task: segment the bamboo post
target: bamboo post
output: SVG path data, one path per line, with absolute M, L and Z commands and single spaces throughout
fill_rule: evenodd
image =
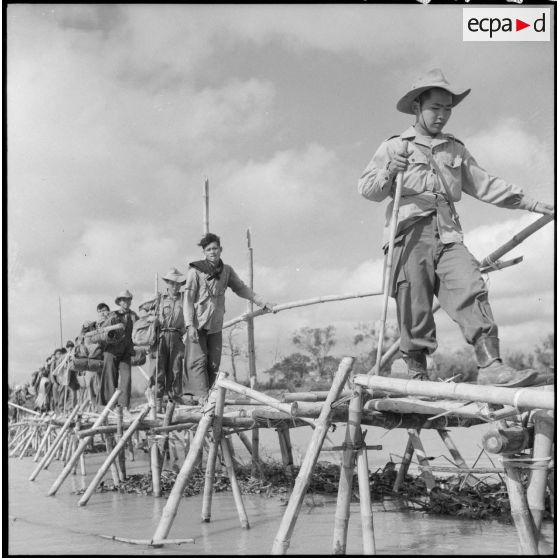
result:
M 294 480 L 294 473 L 293 469 L 294 465 L 294 461 L 289 427 L 285 425 L 282 425 L 276 429 L 277 431 L 283 466 L 285 467 L 286 474 L 290 482 L 290 489 L 291 491 Z M 259 459 L 255 463 L 258 468 L 260 467 Z
M 114 487 L 118 487 L 121 481 L 122 481 L 121 477 L 120 472 L 117 467 L 116 463 L 112 462 L 110 464 L 111 477 L 112 476 Z M 113 450 L 115 445 L 113 435 L 108 433 L 103 436 L 104 437 L 107 457 L 111 454 Z
M 215 415 L 213 419 L 212 430 L 213 439 L 209 446 L 208 457 L 207 457 L 201 516 L 202 522 L 210 522 L 211 516 L 211 508 L 217 456 L 217 451 L 220 444 L 222 433 L 222 422 L 226 389 L 217 386 L 217 391 L 215 409 Z M 222 377 L 226 376 L 226 372 L 222 372 Z
M 546 461 L 550 459 L 552 455 L 552 448 L 554 433 L 554 415 L 543 411 L 535 411 L 531 417 L 534 423 L 535 433 L 532 456 L 533 460 L 533 467 L 530 472 L 529 480 L 526 492 L 527 501 L 531 514 L 537 539 L 540 535 L 540 530 L 545 509 L 545 496 L 549 471 Z
M 163 426 L 168 426 L 171 424 L 173 415 L 175 408 L 175 402 L 169 400 L 166 407 L 165 412 L 165 416 L 163 420 Z M 162 462 L 164 465 L 164 460 L 167 455 L 170 461 L 169 438 L 169 433 L 165 433 L 163 440 L 163 451 Z
M 526 496 L 522 484 L 519 469 L 508 463 L 504 459 L 505 479 L 507 487 L 512 516 L 518 535 L 522 554 L 527 555 L 537 555 L 538 551 L 537 536 L 531 513 L 528 506 Z
M 205 177 L 203 193 L 204 208 L 203 215 L 203 228 L 204 234 L 209 233 L 209 181 L 208 177 Z
M 87 446 L 93 440 L 93 435 L 81 439 L 77 448 L 62 471 L 49 490 L 48 495 L 54 495 L 67 477 L 78 458 L 83 458 L 83 454 Z M 110 411 L 118 399 L 121 393 L 121 389 L 117 389 L 93 425 L 95 428 L 99 426 L 104 422 Z M 82 475 L 85 475 L 85 465 L 83 461 L 82 471 Z
M 397 474 L 392 490 L 394 492 L 399 492 L 400 489 L 405 480 L 406 475 L 414 453 L 414 448 L 410 436 L 408 436 L 405 452 L 402 461 L 398 470 Z
M 217 390 L 211 389 L 207 402 L 203 410 L 203 415 L 200 421 L 186 458 L 177 476 L 173 487 L 161 515 L 161 518 L 152 540 L 161 540 L 166 539 L 177 513 L 183 491 L 196 462 L 202 447 L 203 441 L 212 422 Z M 221 377 L 221 372 L 217 380 Z
M 403 181 L 404 172 L 399 172 L 396 177 L 396 184 L 392 206 L 392 213 L 390 223 L 390 232 L 387 256 L 385 259 L 385 264 L 382 282 L 383 288 L 383 294 L 381 318 L 381 324 L 378 341 L 376 363 L 374 367 L 371 371 L 372 374 L 379 374 L 381 365 L 381 361 L 385 334 L 385 327 L 390 291 L 394 249 L 395 239 L 397 231 L 399 210 Z M 408 147 L 408 142 L 403 140 L 403 149 L 406 154 Z
M 360 421 L 361 413 L 355 413 L 356 410 L 354 405 L 349 408 L 344 440 L 342 458 L 338 488 L 337 502 L 334 520 L 333 541 L 333 554 L 342 555 L 346 554 L 347 534 L 350 515 L 350 507 L 353 485 L 353 480 L 355 464 L 355 450 L 356 432 L 360 427 Z
M 354 382 L 366 388 L 377 389 L 377 388 L 394 393 L 406 395 L 418 395 L 451 399 L 476 401 L 506 405 L 526 409 L 539 409 L 554 410 L 554 393 L 550 391 L 543 391 L 531 388 L 510 388 L 449 382 L 435 382 L 423 380 L 410 380 L 361 374 L 356 374 Z
M 250 316 L 247 320 L 248 359 L 249 367 L 250 388 L 254 390 L 257 389 L 256 360 L 255 347 L 254 318 Z M 252 477 L 256 477 L 261 471 L 259 467 L 259 429 L 254 428 L 251 435 L 252 439 L 252 454 L 251 473 Z M 249 227 L 246 232 L 247 238 L 248 272 L 249 286 L 253 291 L 254 285 L 253 250 L 251 240 L 251 231 Z M 250 315 L 254 310 L 254 305 L 252 301 L 248 301 L 248 314 Z
M 425 482 L 428 493 L 435 487 L 435 480 L 421 440 L 417 429 L 408 429 L 410 440 L 413 445 L 417 459 L 421 467 L 421 475 Z
M 344 357 L 341 362 L 333 380 L 329 395 L 325 402 L 319 417 L 298 475 L 284 515 L 274 541 L 272 554 L 285 554 L 289 546 L 292 533 L 306 492 L 310 483 L 312 471 L 318 459 L 320 450 L 326 437 L 329 426 L 329 420 L 332 410 L 331 406 L 338 398 L 351 371 L 354 361 L 354 357 Z
M 117 405 L 116 409 L 117 419 L 117 424 L 116 439 L 117 443 L 122 437 L 123 433 L 123 410 L 122 405 Z M 122 481 L 126 481 L 125 447 L 118 455 L 117 463 L 117 467 L 119 471 Z
M 114 461 L 130 437 L 138 427 L 141 421 L 148 413 L 150 409 L 147 405 L 131 424 L 111 452 L 98 471 L 78 503 L 79 506 L 84 506 L 88 501 L 105 474 L 110 466 Z
M 61 428 L 55 440 L 43 458 L 39 463 L 29 478 L 30 481 L 34 481 L 38 474 L 43 468 L 48 466 L 47 463 L 62 442 L 71 422 L 73 421 L 77 413 L 81 411 L 82 406 L 76 406 L 72 411 L 64 424 Z
M 161 458 L 157 441 L 157 436 L 154 435 L 150 437 L 151 444 L 150 453 L 151 472 L 152 478 L 152 491 L 153 497 L 157 498 L 161 497 L 161 488 L 160 484 L 161 474 Z
M 19 455 L 19 459 L 21 460 L 25 454 L 31 443 L 35 437 L 36 433 L 36 429 L 32 428 L 31 433 L 23 447 Z
M 250 527 L 237 478 L 234 469 L 233 459 L 231 454 L 230 441 L 225 435 L 221 440 L 221 446 L 226 468 L 231 484 L 232 491 L 242 529 L 249 529 Z
M 350 401 L 349 408 L 349 419 L 356 423 L 358 426 L 355 431 L 355 441 L 357 448 L 357 470 L 359 490 L 361 520 L 363 543 L 363 555 L 375 555 L 376 551 L 373 520 L 372 504 L 371 502 L 367 448 L 361 426 L 362 408 L 363 408 L 362 401 L 363 388 L 360 386 L 355 386 L 355 397 Z

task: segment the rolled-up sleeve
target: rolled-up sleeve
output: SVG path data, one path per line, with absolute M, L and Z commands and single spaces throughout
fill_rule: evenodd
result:
M 378 149 L 358 181 L 358 192 L 367 199 L 372 201 L 381 202 L 390 195 L 393 184 L 393 178 L 389 175 L 388 166 L 391 159 L 391 151 L 388 142 L 383 142 Z
M 535 207 L 536 201 L 524 195 L 523 190 L 518 186 L 508 182 L 501 178 L 497 177 L 491 175 L 479 165 L 472 155 L 464 147 L 463 162 L 463 179 L 462 188 L 464 192 L 481 201 L 505 208 L 512 209 L 522 209 L 531 211 Z
M 260 307 L 264 305 L 263 301 L 249 286 L 244 283 L 236 273 L 231 266 L 227 286 L 231 288 L 239 297 L 249 300 L 253 302 Z

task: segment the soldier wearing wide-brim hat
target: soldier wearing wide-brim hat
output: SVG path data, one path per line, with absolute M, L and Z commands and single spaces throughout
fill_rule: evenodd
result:
M 182 299 L 179 292 L 181 287 L 186 281 L 186 277 L 173 267 L 162 277 L 167 286 L 167 293 L 161 297 L 158 310 L 159 333 L 157 351 L 151 354 L 151 362 L 152 374 L 153 378 L 157 369 L 157 385 L 158 399 L 166 395 L 176 402 L 182 403 L 182 378 L 185 347 L 182 338 L 186 332 Z
M 101 373 L 100 390 L 101 403 L 105 405 L 112 396 L 117 387 L 122 391 L 118 401 L 119 405 L 123 407 L 126 418 L 130 418 L 129 413 L 131 394 L 131 358 L 133 351 L 132 333 L 133 325 L 139 316 L 129 307 L 134 295 L 128 290 L 124 290 L 115 299 L 115 303 L 120 307 L 115 311 L 109 314 L 107 319 L 112 322 L 114 318 L 124 324 L 124 331 L 123 338 L 117 343 L 108 345 L 103 354 L 103 368 Z
M 358 186 L 359 193 L 369 200 L 379 202 L 394 196 L 395 176 L 402 171 L 402 186 L 392 266 L 393 272 L 389 293 L 396 299 L 401 336 L 400 349 L 407 364 L 410 377 L 427 378 L 426 355 L 434 352 L 437 346 L 432 307 L 434 294 L 452 319 L 458 323 L 467 342 L 474 346 L 478 367 L 478 383 L 512 385 L 522 379 L 520 374 L 504 365 L 500 357 L 498 331 L 488 300 L 488 292 L 477 262 L 464 245 L 461 227 L 454 203 L 459 201 L 463 192 L 482 201 L 510 209 L 521 209 L 546 214 L 554 214 L 553 205 L 535 201 L 525 196 L 521 188 L 489 174 L 475 160 L 460 140 L 442 131 L 451 115 L 452 109 L 464 100 L 471 90 L 454 86 L 439 69 L 433 69 L 419 77 L 397 103 L 396 108 L 402 113 L 415 115 L 415 123 L 402 133 L 383 142 L 362 174 Z M 387 243 L 393 206 L 392 200 L 386 210 L 386 223 L 384 239 Z

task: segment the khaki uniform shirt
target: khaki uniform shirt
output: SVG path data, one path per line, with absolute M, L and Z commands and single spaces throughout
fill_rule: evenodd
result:
M 403 142 L 407 139 L 408 166 L 403 175 L 403 180 L 396 235 L 404 231 L 420 218 L 436 212 L 440 240 L 445 244 L 463 241 L 463 232 L 453 218 L 447 199 L 444 187 L 426 156 L 415 144 L 419 144 L 428 150 L 443 174 L 446 181 L 451 199 L 455 202 L 459 201 L 463 192 L 487 203 L 506 208 L 532 210 L 536 202 L 524 196 L 521 188 L 502 179 L 491 175 L 479 166 L 477 162 L 461 142 L 449 134 L 438 134 L 434 139 L 417 135 L 413 126 L 398 136 L 387 140 L 382 143 L 361 176 L 358 185 L 358 192 L 368 200 L 380 202 L 394 195 L 395 180 L 389 176 L 388 163 L 394 155 L 403 151 Z M 389 230 L 393 204 L 391 200 L 386 210 L 386 221 L 384 231 L 384 243 L 389 242 Z
M 193 267 L 189 267 L 185 287 L 186 302 L 184 312 L 186 326 L 192 326 L 198 329 L 205 329 L 210 333 L 216 333 L 222 330 L 225 311 L 225 292 L 228 286 L 240 297 L 250 300 L 260 307 L 264 305 L 263 300 L 246 285 L 238 276 L 231 266 L 225 264 L 219 278 L 208 280 L 206 274 Z
M 183 305 L 180 294 L 179 294 L 174 298 L 167 294 L 162 297 L 159 310 L 159 319 L 161 330 L 169 329 L 178 330 L 182 336 L 186 331 L 184 318 Z

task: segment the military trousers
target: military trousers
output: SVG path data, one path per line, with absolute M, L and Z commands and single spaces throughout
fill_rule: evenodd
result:
M 118 404 L 125 408 L 129 409 L 131 396 L 131 372 L 130 357 L 116 354 L 106 350 L 103 355 L 103 368 L 101 373 L 100 390 L 100 398 L 103 405 L 107 404 L 117 388 L 121 390 L 121 394 L 118 400 Z
M 184 393 L 194 395 L 198 397 L 205 397 L 214 383 L 216 379 L 220 364 L 222 349 L 222 332 L 210 333 L 203 329 L 197 329 L 198 337 L 197 341 L 193 339 L 189 328 L 187 338 L 187 344 L 185 374 L 185 382 Z
M 460 328 L 467 342 L 472 345 L 482 336 L 498 336 L 498 330 L 491 311 L 486 284 L 480 272 L 479 263 L 462 243 L 443 244 L 439 237 L 436 215 L 432 214 L 419 220 L 397 237 L 393 252 L 391 294 L 396 300 L 398 321 L 400 330 L 400 352 L 406 356 L 415 352 L 433 353 L 437 348 L 436 329 L 432 310 L 433 296 L 437 297 L 441 306 Z
M 176 331 L 163 331 L 160 336 L 157 353 L 151 355 L 151 361 L 152 377 L 157 377 L 157 395 L 160 399 L 165 393 L 171 396 L 182 396 L 182 378 L 184 354 L 185 350 L 182 340 L 180 332 Z

